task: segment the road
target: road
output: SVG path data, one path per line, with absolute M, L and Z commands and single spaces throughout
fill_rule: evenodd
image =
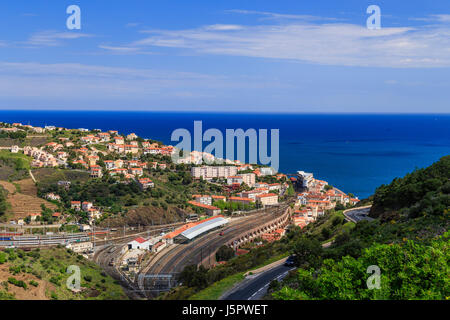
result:
M 344 215 L 347 219 L 348 220 L 356 223 L 360 221 L 365 220 L 371 221 L 374 219 L 373 218 L 366 216 L 369 214 L 371 206 L 366 206 L 368 207 L 363 207 L 359 208 L 351 209 L 344 211 Z
M 281 281 L 290 271 L 296 268 L 284 266 L 283 264 L 278 266 L 271 269 L 265 271 L 257 275 L 250 275 L 243 281 L 230 293 L 223 297 L 222 300 L 259 300 L 265 295 L 270 284 L 274 280 Z

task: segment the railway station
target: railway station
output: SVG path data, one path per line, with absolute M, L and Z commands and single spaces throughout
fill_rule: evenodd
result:
M 184 243 L 189 242 L 195 238 L 201 235 L 212 231 L 222 227 L 228 223 L 228 219 L 227 219 L 222 216 L 216 216 L 197 222 L 193 223 L 189 223 L 174 231 L 164 236 L 164 240 L 165 238 L 168 243 L 174 242 L 179 243 Z

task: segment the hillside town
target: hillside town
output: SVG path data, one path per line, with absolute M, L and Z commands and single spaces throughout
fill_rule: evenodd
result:
M 101 179 L 105 176 L 113 178 L 116 183 L 135 184 L 143 191 L 156 187 L 149 174 L 155 170 L 177 171 L 169 156 L 179 151 L 172 146 L 148 139 L 139 138 L 135 133 L 121 134 L 115 130 L 104 132 L 100 130 L 74 129 L 52 126 L 36 127 L 19 123 L 0 123 L 0 132 L 47 135 L 47 141 L 41 145 L 35 146 L 25 145 L 21 147 L 14 145 L 10 147 L 10 153 L 22 153 L 31 159 L 31 168 L 52 168 L 64 170 L 81 170 L 88 173 L 90 179 Z M 354 204 L 360 200 L 349 196 L 337 189 L 329 186 L 326 181 L 315 179 L 312 174 L 300 171 L 297 177 L 288 178 L 285 174 L 274 172 L 273 168 L 250 164 L 243 164 L 236 160 L 226 160 L 224 165 L 201 165 L 203 159 L 214 159 L 214 155 L 193 151 L 189 156 L 178 160 L 178 164 L 190 162 L 190 173 L 194 183 L 202 181 L 220 186 L 222 191 L 216 194 L 192 194 L 186 203 L 195 213 L 207 216 L 214 216 L 224 213 L 225 208 L 249 210 L 278 204 L 281 197 L 287 193 L 289 188 L 295 185 L 304 191 L 297 194 L 295 223 L 302 228 L 335 207 L 338 202 L 342 205 Z M 103 216 L 105 209 L 86 199 L 73 199 L 67 209 L 87 213 L 91 225 Z M 54 202 L 61 202 L 61 196 L 52 192 L 42 196 Z M 36 223 L 42 213 L 36 212 L 27 219 L 30 223 Z M 52 212 L 53 218 L 64 220 L 64 212 Z M 66 189 L 70 188 L 71 181 L 58 181 L 58 186 L 62 186 Z M 22 219 L 16 223 L 24 223 Z

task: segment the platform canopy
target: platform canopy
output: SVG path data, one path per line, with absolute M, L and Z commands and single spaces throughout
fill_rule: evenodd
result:
M 180 235 L 181 236 L 186 239 L 190 240 L 204 233 L 228 223 L 228 220 L 222 217 L 219 217 L 215 218 L 199 224 L 182 232 Z

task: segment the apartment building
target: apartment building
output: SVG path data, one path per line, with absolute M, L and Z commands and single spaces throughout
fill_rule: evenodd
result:
M 191 170 L 191 174 L 193 178 L 201 178 L 205 179 L 218 178 L 227 178 L 231 176 L 236 176 L 237 174 L 237 170 L 236 166 L 204 166 L 200 167 L 192 167 Z

